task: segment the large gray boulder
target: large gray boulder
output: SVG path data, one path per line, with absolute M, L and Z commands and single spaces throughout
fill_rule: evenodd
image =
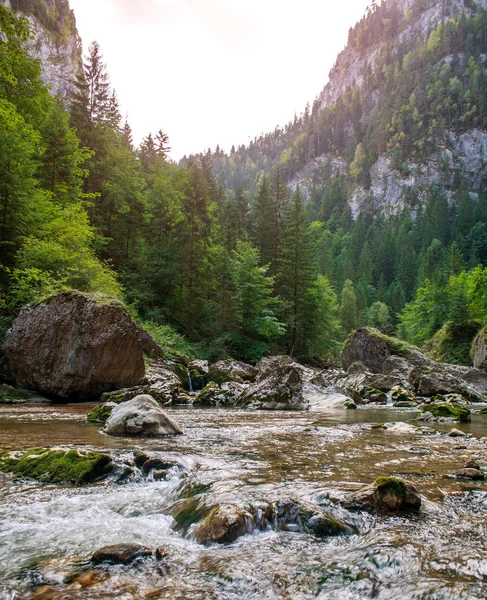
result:
M 376 335 L 374 331 L 369 328 L 363 328 L 357 330 L 350 335 L 346 341 L 341 354 L 341 361 L 344 369 L 347 370 L 353 363 L 360 362 L 369 369 L 376 372 L 381 372 L 383 363 L 391 354 L 385 338 L 380 335 Z
M 182 434 L 183 432 L 176 422 L 169 417 L 161 408 L 159 404 L 149 395 L 140 395 L 127 402 L 124 402 L 113 409 L 111 414 L 106 422 L 104 430 L 107 434 L 114 435 L 143 435 L 160 436 Z
M 14 377 L 19 386 L 64 399 L 79 400 L 97 399 L 103 392 L 136 385 L 144 375 L 145 371 L 142 349 L 136 325 L 120 303 L 78 292 L 66 292 L 57 294 L 36 306 L 28 306 L 23 309 L 7 333 L 3 351 L 11 366 Z

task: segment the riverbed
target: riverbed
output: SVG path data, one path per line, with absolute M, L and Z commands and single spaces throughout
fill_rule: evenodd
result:
M 413 423 L 418 411 L 388 407 L 361 407 L 357 410 L 316 410 L 305 412 L 262 412 L 240 410 L 179 408 L 167 411 L 183 428 L 184 436 L 155 439 L 107 437 L 97 425 L 85 423 L 91 404 L 59 406 L 0 406 L 0 449 L 19 450 L 48 445 L 104 450 L 122 457 L 139 449 L 159 457 L 179 461 L 190 478 L 198 483 L 207 504 L 232 503 L 244 506 L 252 502 L 296 498 L 328 504 L 338 516 L 358 527 L 358 535 L 320 539 L 304 533 L 261 531 L 246 535 L 229 545 L 204 547 L 176 530 L 168 509 L 178 498 L 183 476 L 175 472 L 167 481 L 112 481 L 81 487 L 23 482 L 0 475 L 0 599 L 41 598 L 96 599 L 182 598 L 187 599 L 364 599 L 485 599 L 487 595 L 487 484 L 450 477 L 470 459 L 487 459 L 487 445 L 479 439 L 487 435 L 487 415 L 473 415 L 471 423 L 453 425 L 471 437 L 454 439 L 446 435 L 452 424 L 426 424 L 435 430 L 430 435 L 373 428 L 376 423 L 398 422 Z M 424 497 L 421 513 L 413 516 L 385 516 L 347 512 L 338 503 L 345 493 L 372 482 L 380 475 L 396 475 L 414 484 Z M 79 574 L 89 571 L 89 558 L 98 547 L 123 542 L 135 542 L 164 550 L 164 561 L 146 560 L 131 566 L 116 566 L 98 570 L 96 576 L 84 581 Z

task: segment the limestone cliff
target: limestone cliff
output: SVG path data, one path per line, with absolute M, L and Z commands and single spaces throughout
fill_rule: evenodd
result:
M 349 202 L 354 219 L 363 210 L 388 216 L 398 213 L 406 206 L 427 200 L 431 186 L 440 186 L 448 198 L 453 195 L 461 180 L 474 199 L 487 178 L 487 132 L 481 127 L 462 127 L 458 130 L 437 128 L 436 137 L 428 139 L 428 149 L 419 154 L 403 152 L 399 169 L 392 151 L 382 151 L 367 164 L 367 182 L 354 182 L 349 175 L 350 155 L 326 153 L 313 158 L 293 176 L 290 182 L 292 189 L 299 185 L 307 197 L 329 177 L 339 174 L 349 180 Z M 373 124 L 384 104 L 380 99 L 387 93 L 381 82 L 376 82 L 378 69 L 397 68 L 411 50 L 417 49 L 422 42 L 427 47 L 434 46 L 439 29 L 448 27 L 452 23 L 460 24 L 487 7 L 487 0 L 385 0 L 375 13 L 371 11 L 350 31 L 348 45 L 338 56 L 327 83 L 318 100 L 319 110 L 337 110 L 344 98 L 353 94 L 360 98 L 362 114 L 359 121 L 345 121 L 343 129 L 346 144 L 354 148 L 364 134 L 363 127 L 364 119 Z M 459 64 L 461 70 L 465 70 L 472 54 L 486 72 L 487 55 L 480 53 L 466 40 L 464 52 L 442 55 L 435 68 L 439 72 L 444 65 Z M 391 116 L 390 126 L 402 117 L 396 113 Z M 387 60 L 383 57 L 388 43 Z M 418 94 L 418 87 L 408 93 Z M 394 89 L 388 93 L 396 94 L 398 90 Z M 404 105 L 409 102 L 406 95 Z
M 28 51 L 30 55 L 40 60 L 42 71 L 42 78 L 51 90 L 52 95 L 58 95 L 66 99 L 73 89 L 74 81 L 81 68 L 81 44 L 77 30 L 74 12 L 70 9 L 68 0 L 44 0 L 40 2 L 31 0 L 7 0 L 7 5 L 16 12 L 22 14 L 29 20 L 34 38 L 28 43 Z

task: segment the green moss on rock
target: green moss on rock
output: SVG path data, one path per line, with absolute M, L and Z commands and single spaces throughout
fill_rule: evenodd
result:
M 394 477 L 380 477 L 376 479 L 375 484 L 377 490 L 381 495 L 385 495 L 389 492 L 402 499 L 404 499 L 406 495 L 406 485 L 404 481 L 398 478 Z
M 105 403 L 95 407 L 91 410 L 87 416 L 87 421 L 93 423 L 105 423 L 111 414 L 114 407 L 116 403 Z
M 109 472 L 112 468 L 112 460 L 108 454 L 93 452 L 82 453 L 76 450 L 69 450 L 43 448 L 26 451 L 19 459 L 11 454 L 3 455 L 0 459 L 0 471 L 10 473 L 19 478 L 29 478 L 52 483 L 66 482 L 76 484 L 84 484 L 93 482 Z
M 420 409 L 422 413 L 429 412 L 436 418 L 451 418 L 462 422 L 466 422 L 470 421 L 470 410 L 455 404 L 447 403 L 441 403 L 437 404 L 423 404 Z
M 473 341 L 481 325 L 477 322 L 458 325 L 448 321 L 424 346 L 424 348 L 431 358 L 437 361 L 462 365 L 472 365 L 472 360 L 470 355 Z

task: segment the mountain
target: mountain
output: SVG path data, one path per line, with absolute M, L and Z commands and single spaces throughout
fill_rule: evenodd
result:
M 65 99 L 73 89 L 73 83 L 82 66 L 82 56 L 81 43 L 76 26 L 74 12 L 70 9 L 68 0 L 45 0 L 41 2 L 34 0 L 6 0 L 6 5 L 18 14 L 24 15 L 29 21 L 33 38 L 28 44 L 28 51 L 31 56 L 40 59 L 43 80 L 50 89 L 52 95 L 58 95 Z
M 425 203 L 432 187 L 441 187 L 450 199 L 460 183 L 476 198 L 483 185 L 487 167 L 486 58 L 486 0 L 385 0 L 380 6 L 374 2 L 363 19 L 350 30 L 348 44 L 339 55 L 322 92 L 300 118 L 226 155 L 217 151 L 214 156 L 215 171 L 226 187 L 235 190 L 240 186 L 254 193 L 260 176 L 279 166 L 291 187 L 300 186 L 308 199 L 322 195 L 330 179 L 340 175 L 346 180 L 348 202 L 354 218 L 363 211 L 386 215 L 397 214 L 407 205 L 413 210 L 417 203 Z

